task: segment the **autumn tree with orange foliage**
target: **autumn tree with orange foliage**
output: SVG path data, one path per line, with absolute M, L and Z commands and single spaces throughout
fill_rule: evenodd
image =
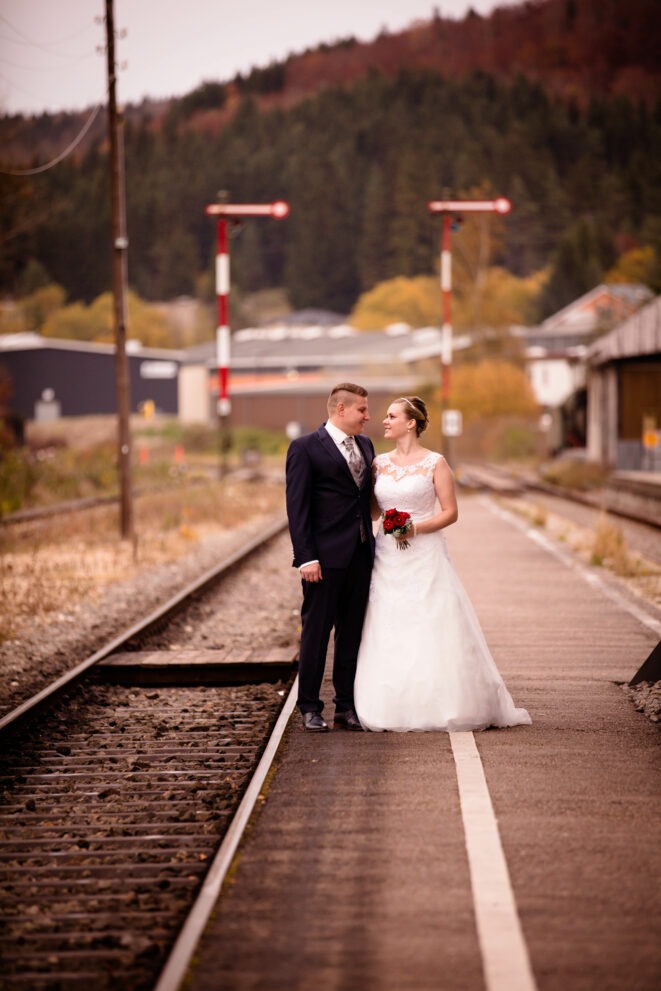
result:
M 539 408 L 530 383 L 524 371 L 515 365 L 508 362 L 497 360 L 488 360 L 473 364 L 461 364 L 453 368 L 451 382 L 451 405 L 461 410 L 464 418 L 468 422 L 480 418 L 494 418 L 514 415 L 524 417 L 534 417 L 538 412 Z

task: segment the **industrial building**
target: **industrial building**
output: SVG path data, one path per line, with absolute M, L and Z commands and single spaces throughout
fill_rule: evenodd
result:
M 661 297 L 657 297 L 610 332 L 594 342 L 587 351 L 587 384 L 588 408 L 587 454 L 589 459 L 616 469 L 657 472 L 661 470 Z
M 60 417 L 113 414 L 117 411 L 114 345 L 45 338 L 34 332 L 0 336 L 0 376 L 8 381 L 8 412 L 26 420 L 54 420 Z M 184 353 L 172 350 L 144 348 L 137 342 L 129 341 L 127 347 L 132 412 L 138 412 L 149 401 L 159 413 L 174 415 L 178 413 L 178 377 Z

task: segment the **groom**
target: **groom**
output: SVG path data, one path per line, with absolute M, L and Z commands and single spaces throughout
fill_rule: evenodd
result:
M 303 591 L 298 703 L 306 732 L 325 732 L 328 727 L 322 716 L 323 705 L 320 694 L 330 634 L 334 627 L 333 677 L 336 726 L 358 731 L 363 730 L 354 709 L 353 689 L 358 651 L 369 589 L 374 547 L 370 510 L 371 471 L 374 449 L 371 440 L 360 435 L 369 418 L 367 390 L 350 382 L 334 386 L 328 400 L 328 421 L 316 431 L 294 440 L 288 450 L 286 466 L 286 497 L 289 526 L 294 552 L 293 565 L 300 569 Z

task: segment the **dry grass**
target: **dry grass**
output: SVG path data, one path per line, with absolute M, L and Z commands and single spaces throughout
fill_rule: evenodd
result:
M 534 525 L 542 528 L 546 526 L 548 519 L 548 511 L 546 507 L 539 503 L 534 503 L 532 511 L 531 518 Z
M 597 464 L 569 458 L 563 459 L 559 459 L 542 467 L 540 474 L 543 479 L 550 483 L 572 489 L 583 490 L 589 490 L 601 488 L 607 480 L 609 473 L 607 469 Z
M 596 567 L 602 567 L 610 571 L 626 582 L 629 588 L 643 598 L 658 605 L 661 604 L 661 569 L 641 555 L 628 549 L 621 528 L 605 513 L 600 516 L 594 528 L 582 527 L 564 517 L 551 512 L 538 503 L 525 499 L 501 499 L 509 510 L 522 516 L 536 526 L 544 528 L 552 538 L 566 544 L 573 553 L 586 563 Z
M 608 518 L 607 514 L 601 514 L 595 529 L 591 557 L 591 564 L 599 566 L 608 566 L 617 574 L 621 576 L 629 576 L 638 574 L 641 570 L 641 562 L 628 553 L 624 536 L 622 530 Z
M 10 528 L 0 534 L 0 640 L 10 639 L 30 618 L 62 620 L 77 601 L 98 599 L 102 589 L 108 585 L 136 577 L 150 568 L 181 558 L 211 535 L 235 529 L 239 523 L 284 509 L 284 493 L 282 483 L 265 480 L 236 482 L 230 479 L 171 489 L 137 498 L 134 503 L 136 546 L 120 539 L 117 507 L 105 507 Z

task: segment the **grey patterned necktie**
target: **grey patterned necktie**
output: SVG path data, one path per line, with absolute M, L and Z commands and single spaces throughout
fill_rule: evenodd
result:
M 346 437 L 342 443 L 348 453 L 348 464 L 352 475 L 358 487 L 360 487 L 365 471 L 365 463 L 357 448 L 353 437 Z

